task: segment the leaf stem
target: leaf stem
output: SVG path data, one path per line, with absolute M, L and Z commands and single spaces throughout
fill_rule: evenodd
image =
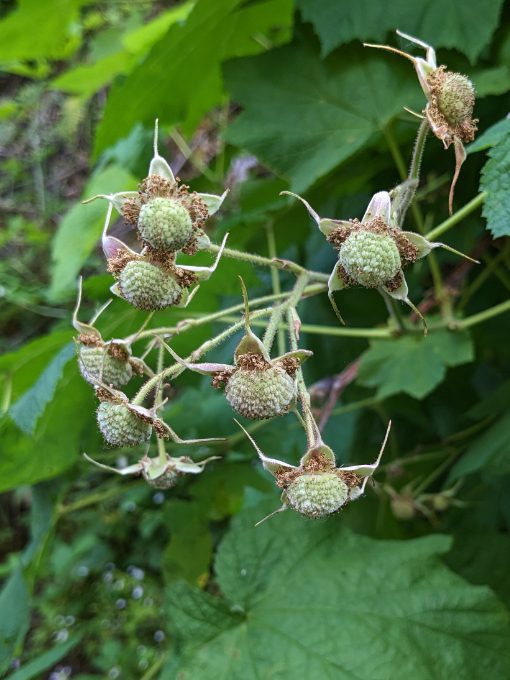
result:
M 443 222 L 425 235 L 426 240 L 432 241 L 450 229 L 483 204 L 487 196 L 487 192 L 481 192 L 464 206 Z
M 499 315 L 510 311 L 510 300 L 506 300 L 506 301 L 474 315 L 465 318 L 465 319 L 455 322 L 456 329 L 464 330 Z

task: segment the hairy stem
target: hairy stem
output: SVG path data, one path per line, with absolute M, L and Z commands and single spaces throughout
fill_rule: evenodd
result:
M 413 151 L 413 154 L 409 171 L 409 179 L 414 179 L 418 180 L 420 176 L 420 171 L 422 158 L 425 145 L 429 129 L 429 124 L 427 120 L 423 119 L 418 130 Z
M 140 389 L 131 402 L 136 405 L 140 405 L 153 388 L 157 386 L 158 382 L 170 378 L 174 378 L 181 374 L 185 369 L 181 364 L 175 364 L 163 370 L 148 380 Z M 210 351 L 233 334 L 246 326 L 244 318 L 236 322 L 224 331 L 204 343 L 185 359 L 188 362 L 195 362 L 206 353 Z M 270 313 L 272 309 L 259 310 L 252 315 L 251 319 L 253 320 Z
M 206 324 L 223 318 L 237 312 L 244 310 L 244 302 L 210 314 L 197 316 L 197 318 L 190 318 L 181 320 L 176 326 L 168 327 L 163 327 L 145 330 L 137 334 L 126 338 L 126 342 L 142 339 L 158 335 L 167 335 L 180 334 L 192 328 Z M 289 296 L 289 291 L 281 293 L 263 296 L 249 301 L 250 308 L 255 307 L 275 301 L 284 299 Z M 322 293 L 327 290 L 327 286 L 323 284 L 312 284 L 303 291 L 303 296 L 310 296 Z
M 275 307 L 263 340 L 265 348 L 270 351 L 274 338 L 274 332 L 271 338 L 271 333 L 270 328 L 276 327 L 277 329 L 278 354 L 281 355 L 285 353 L 285 335 L 282 329 L 277 328 L 283 313 L 281 306 Z M 268 251 L 270 259 L 275 259 L 277 256 L 276 243 L 273 226 L 270 222 L 266 228 Z M 275 268 L 271 268 L 271 275 L 273 294 L 281 294 L 281 288 L 279 271 Z
M 307 273 L 311 280 L 323 282 L 327 282 L 329 278 L 328 274 L 323 274 L 319 272 L 309 271 L 296 263 L 288 260 L 272 259 L 258 255 L 228 248 L 224 248 L 223 252 L 223 256 L 251 263 L 257 265 L 290 271 L 297 275 Z M 219 252 L 220 246 L 211 243 L 205 250 L 208 252 L 215 254 Z

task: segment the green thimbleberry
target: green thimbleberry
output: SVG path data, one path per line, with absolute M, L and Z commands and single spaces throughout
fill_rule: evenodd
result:
M 191 239 L 193 232 L 193 225 L 191 217 L 188 211 L 179 201 L 170 198 L 156 197 L 150 200 L 141 207 L 138 222 L 138 230 L 143 240 L 155 249 L 174 252 L 184 247 Z
M 121 271 L 118 282 L 120 290 L 124 298 L 134 306 L 140 309 L 151 311 L 165 308 L 179 303 L 182 295 L 182 289 L 175 279 L 166 271 L 150 262 L 142 260 L 131 260 Z
M 81 374 L 88 383 L 95 384 L 101 382 L 114 387 L 120 387 L 128 383 L 131 378 L 133 373 L 131 364 L 127 361 L 122 361 L 110 355 L 105 347 L 97 346 L 80 346 L 78 349 L 78 361 Z
M 286 500 L 294 510 L 310 518 L 319 518 L 333 513 L 340 509 L 347 501 L 349 492 L 347 484 L 338 476 L 331 472 L 319 472 L 311 474 L 306 473 L 297 477 L 284 492 Z
M 339 252 L 339 259 L 340 263 L 350 278 L 359 285 L 369 288 L 377 288 L 394 278 L 401 268 L 401 261 L 398 249 L 393 239 L 389 236 L 361 230 L 352 232 L 342 245 Z
M 471 118 L 475 101 L 475 93 L 473 85 L 467 77 L 458 73 L 449 72 L 445 72 L 443 81 L 437 95 L 437 101 L 439 109 L 449 123 L 454 126 L 458 125 L 467 119 Z
M 151 425 L 136 416 L 123 404 L 117 404 L 105 401 L 100 403 L 97 412 L 97 421 L 101 432 L 105 440 L 109 445 L 117 447 L 126 446 L 136 446 L 149 440 L 152 429 Z
M 181 475 L 175 470 L 168 469 L 162 474 L 157 477 L 152 477 L 144 470 L 142 470 L 142 474 L 145 480 L 151 487 L 162 490 L 172 488 L 177 484 L 178 480 Z
M 286 413 L 291 403 L 296 398 L 296 391 L 295 380 L 280 366 L 271 366 L 262 370 L 247 370 L 239 367 L 230 377 L 225 388 L 225 395 L 229 403 L 235 411 L 247 418 L 260 420 L 282 415 Z

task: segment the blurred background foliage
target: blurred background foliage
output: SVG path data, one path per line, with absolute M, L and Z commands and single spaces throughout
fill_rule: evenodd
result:
M 437 257 L 447 295 L 458 317 L 472 317 L 509 300 L 510 125 L 507 117 L 510 82 L 510 5 L 502 0 L 396 0 L 390 4 L 369 0 L 201 0 L 181 2 L 146 0 L 2 0 L 0 7 L 0 275 L 1 515 L 0 670 L 16 680 L 86 678 L 378 678 L 510 678 L 509 626 L 510 584 L 510 452 L 508 315 L 495 315 L 460 332 L 442 331 L 387 340 L 337 336 L 338 324 L 324 296 L 302 303 L 302 345 L 315 351 L 305 370 L 317 415 L 340 463 L 374 459 L 390 416 L 394 427 L 376 488 L 339 515 L 318 523 L 285 514 L 254 530 L 253 523 L 278 505 L 278 494 L 234 424 L 224 398 L 199 377 L 185 373 L 175 382 L 165 417 L 182 437 L 225 436 L 224 460 L 168 492 L 154 491 L 140 481 L 111 478 L 82 460 L 82 451 L 111 464 L 133 459 L 133 452 L 106 450 L 96 431 L 94 394 L 77 372 L 70 321 L 79 271 L 84 273 L 85 318 L 108 297 L 110 282 L 98 244 L 105 213 L 104 204 L 81 205 L 91 195 L 136 187 L 149 165 L 153 120 L 159 116 L 165 153 L 176 173 L 198 191 L 232 191 L 210 230 L 216 241 L 228 230 L 230 246 L 266 255 L 274 252 L 322 272 L 330 272 L 336 256 L 300 207 L 277 195 L 285 188 L 304 193 L 321 215 L 359 218 L 374 191 L 391 188 L 405 175 L 418 123 L 403 108 L 423 109 L 423 96 L 410 63 L 395 56 L 362 48 L 364 39 L 410 48 L 393 34 L 396 27 L 436 46 L 440 62 L 473 78 L 478 94 L 479 139 L 470 146 L 456 194 L 457 209 L 484 190 L 487 201 L 442 238 L 482 262 L 478 268 L 443 251 Z M 269 271 L 225 259 L 188 309 L 159 312 L 150 323 L 171 326 L 190 315 L 203 315 L 240 301 L 237 274 L 242 273 L 252 298 L 273 291 Z M 418 202 L 426 231 L 445 220 L 454 156 L 432 137 L 426 146 Z M 305 443 L 298 422 L 290 416 L 257 426 L 256 441 L 269 454 L 296 463 Z M 350 327 L 376 327 L 386 322 L 385 306 L 375 292 L 356 289 L 342 292 L 339 304 Z M 100 318 L 103 337 L 121 337 L 139 327 L 145 317 L 117 299 Z M 432 323 L 439 310 L 428 264 L 421 260 L 409 273 L 410 292 Z M 205 324 L 175 338 L 172 345 L 183 356 L 223 328 L 220 324 Z M 229 362 L 237 336 L 215 352 L 216 359 Z M 289 287 L 291 276 L 281 275 L 281 287 Z M 200 458 L 206 448 L 184 451 Z

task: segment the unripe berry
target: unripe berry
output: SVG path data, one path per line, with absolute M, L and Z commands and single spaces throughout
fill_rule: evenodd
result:
M 135 415 L 130 411 L 126 405 L 113 403 L 105 401 L 100 403 L 97 412 L 97 421 L 101 432 L 106 442 L 112 446 L 118 447 L 125 446 L 135 446 L 143 443 L 149 440 L 152 429 L 151 425 Z
M 368 288 L 377 288 L 394 278 L 401 268 L 401 261 L 399 252 L 394 240 L 389 236 L 368 231 L 360 230 L 352 232 L 342 245 L 339 252 L 339 260 L 346 273 L 355 283 Z
M 130 260 L 122 270 L 119 276 L 118 284 L 124 298 L 137 308 L 149 311 L 162 309 L 179 303 L 182 295 L 182 289 L 173 277 L 161 268 L 147 261 L 141 260 Z
M 142 475 L 147 483 L 152 487 L 158 489 L 168 489 L 174 487 L 177 483 L 180 476 L 181 476 L 176 470 L 168 469 L 162 474 L 155 478 L 150 476 L 146 470 L 142 468 Z
M 467 77 L 458 73 L 449 72 L 445 72 L 444 77 L 437 94 L 437 103 L 440 110 L 448 122 L 453 126 L 458 125 L 467 119 L 471 119 L 472 114 L 475 101 L 475 93 L 473 85 Z
M 344 505 L 348 499 L 349 490 L 347 484 L 336 474 L 332 472 L 305 473 L 297 477 L 288 487 L 285 491 L 285 497 L 291 508 L 304 515 L 311 518 L 319 518 L 334 513 Z
M 270 366 L 261 370 L 247 370 L 239 367 L 231 376 L 226 384 L 225 393 L 227 400 L 235 411 L 247 418 L 260 420 L 282 415 L 286 413 L 291 403 L 295 399 L 296 393 L 295 380 L 280 366 Z
M 79 346 L 78 351 L 78 361 L 80 370 L 85 380 L 93 384 L 100 382 L 116 387 L 120 387 L 128 383 L 131 378 L 133 373 L 131 364 L 127 361 L 122 361 L 110 355 L 105 347 L 99 346 Z
M 391 509 L 394 515 L 397 519 L 406 521 L 410 520 L 414 518 L 416 514 L 414 504 L 412 498 L 407 497 L 403 496 L 397 496 L 391 499 Z
M 155 249 L 174 252 L 186 246 L 193 234 L 193 226 L 191 217 L 188 211 L 179 201 L 170 198 L 156 197 L 142 205 L 138 220 L 138 230 L 143 240 Z

